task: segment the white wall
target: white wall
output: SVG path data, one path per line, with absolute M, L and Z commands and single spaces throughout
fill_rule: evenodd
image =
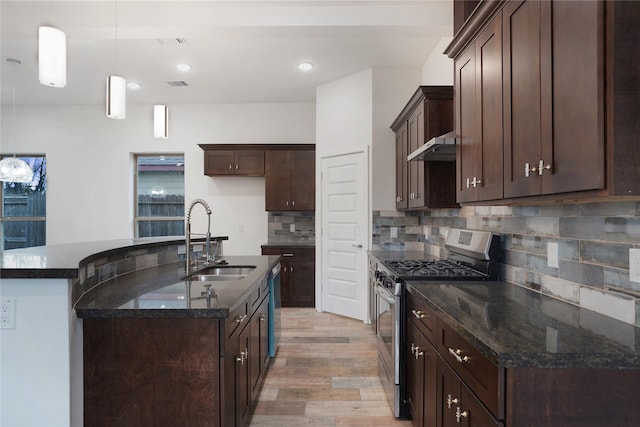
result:
M 371 200 L 372 210 L 395 210 L 395 187 L 396 183 L 395 178 L 395 135 L 390 126 L 407 103 L 420 84 L 420 70 L 416 68 L 375 68 L 373 72 L 373 136 L 371 156 L 371 169 L 372 189 Z
M 443 53 L 448 45 L 452 41 L 452 37 L 445 37 L 438 43 L 425 62 L 422 68 L 422 85 L 453 85 L 454 79 L 454 68 L 453 60 Z
M 71 382 L 76 381 L 81 360 L 74 360 L 71 354 L 73 350 L 70 340 L 70 282 L 65 279 L 2 279 L 0 290 L 1 297 L 15 297 L 15 329 L 0 329 L 0 425 L 8 427 L 15 426 L 33 426 L 66 427 L 72 425 L 71 405 Z M 73 408 L 76 413 L 82 408 Z M 76 421 L 73 425 L 82 425 Z
M 129 105 L 126 120 L 106 119 L 102 106 L 17 106 L 16 151 L 26 154 L 47 154 L 47 244 L 68 243 L 133 237 L 132 153 L 185 153 L 185 187 L 187 201 L 200 197 L 208 201 L 212 208 L 212 234 L 230 236 L 224 247 L 226 255 L 256 255 L 260 253 L 260 244 L 267 242 L 267 214 L 264 207 L 264 178 L 211 178 L 203 175 L 203 152 L 196 144 L 203 143 L 312 143 L 315 139 L 315 105 L 310 104 L 259 104 L 181 105 L 170 106 L 170 137 L 166 141 L 152 138 L 152 106 Z M 193 211 L 194 232 L 206 230 L 206 214 Z M 10 141 L 12 133 L 10 126 L 2 126 L 2 141 Z M 3 116 L 10 111 L 4 106 Z

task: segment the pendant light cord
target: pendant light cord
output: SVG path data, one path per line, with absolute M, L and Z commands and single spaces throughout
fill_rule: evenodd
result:
M 115 54 L 116 66 L 117 68 L 118 60 L 118 0 L 115 0 Z

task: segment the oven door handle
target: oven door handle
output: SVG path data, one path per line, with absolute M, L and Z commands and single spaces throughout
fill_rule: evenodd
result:
M 387 289 L 377 286 L 376 289 L 376 293 L 384 300 L 389 304 L 391 305 L 395 305 L 397 303 L 396 302 L 395 298 L 390 296 L 390 293 L 385 290 Z

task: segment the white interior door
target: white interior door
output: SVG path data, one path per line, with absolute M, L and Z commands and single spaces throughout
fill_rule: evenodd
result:
M 367 260 L 366 253 L 368 246 L 368 171 L 365 151 L 343 155 L 321 158 L 322 238 L 322 267 L 321 274 L 322 292 L 322 310 L 365 321 L 367 320 Z

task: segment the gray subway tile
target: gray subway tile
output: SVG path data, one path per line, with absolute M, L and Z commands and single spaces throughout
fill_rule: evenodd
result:
M 640 218 L 636 217 L 631 218 L 625 217 L 610 217 L 605 219 L 604 229 L 605 237 L 604 235 L 605 240 L 610 241 L 631 243 L 640 244 Z
M 559 237 L 574 238 L 584 239 L 603 240 L 604 238 L 604 218 L 598 217 L 568 217 L 566 218 L 559 218 Z
M 629 245 L 609 244 L 583 240 L 580 244 L 580 256 L 582 261 L 607 265 L 620 268 L 629 268 Z
M 636 208 L 635 202 L 629 201 L 615 201 L 613 202 L 608 202 L 586 203 L 579 205 L 579 212 L 581 216 L 601 216 L 605 217 L 620 216 L 635 216 Z
M 559 219 L 556 217 L 530 217 L 526 219 L 526 230 L 527 234 L 543 235 L 548 236 L 558 236 L 559 230 Z
M 596 265 L 572 261 L 560 260 L 558 272 L 557 276 L 564 279 L 602 289 L 604 286 L 604 267 Z

